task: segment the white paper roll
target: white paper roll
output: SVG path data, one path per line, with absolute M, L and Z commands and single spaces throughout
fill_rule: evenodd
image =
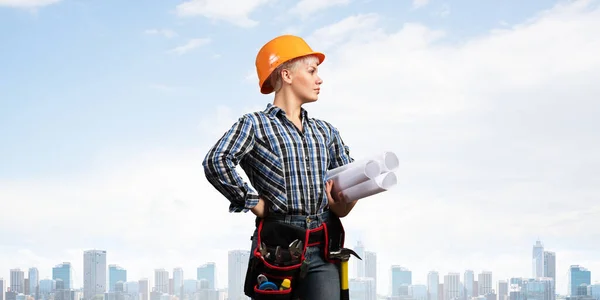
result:
M 327 179 L 332 178 L 336 175 L 351 168 L 362 166 L 370 162 L 375 161 L 380 164 L 380 174 L 386 172 L 395 170 L 399 165 L 399 160 L 396 154 L 389 151 L 385 151 L 374 155 L 365 159 L 357 160 L 353 162 L 331 170 L 327 171 Z
M 379 161 L 381 166 L 381 172 L 383 173 L 395 170 L 399 167 L 399 160 L 395 153 L 387 151 L 386 151 L 378 157 L 374 157 L 373 159 Z
M 397 175 L 393 172 L 388 172 L 379 175 L 373 179 L 368 180 L 364 182 L 357 184 L 342 190 L 342 194 L 346 197 L 348 202 L 365 198 L 388 190 L 392 187 L 397 184 Z
M 380 163 L 373 160 L 369 160 L 364 165 L 358 164 L 351 168 L 347 168 L 347 169 L 337 174 L 330 178 L 333 182 L 332 192 L 337 194 L 338 192 L 350 187 L 375 178 L 381 173 L 380 168 Z

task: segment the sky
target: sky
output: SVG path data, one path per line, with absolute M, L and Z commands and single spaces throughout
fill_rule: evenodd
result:
M 264 109 L 273 95 L 260 95 L 253 61 L 259 48 L 273 37 L 286 33 L 303 36 L 313 49 L 327 54 L 319 71 L 324 81 L 319 100 L 304 107 L 311 117 L 324 119 L 336 126 L 356 159 L 391 150 L 399 157 L 398 185 L 386 192 L 361 200 L 343 221 L 347 231 L 347 247 L 360 240 L 378 255 L 378 293 L 388 294 L 390 265 L 400 265 L 413 271 L 413 284 L 426 284 L 426 272 L 436 269 L 442 277 L 449 272 L 493 271 L 494 288 L 498 279 L 532 276 L 531 249 L 538 237 L 549 251 L 556 252 L 557 292 L 566 294 L 568 266 L 578 264 L 592 270 L 592 283 L 600 280 L 600 133 L 600 85 L 600 1 L 499 1 L 247 0 L 136 1 L 28 0 L 0 0 L 0 276 L 9 281 L 9 269 L 38 267 L 42 279 L 51 277 L 51 267 L 63 262 L 73 263 L 76 288 L 83 284 L 83 250 L 107 249 L 109 262 L 128 269 L 128 281 L 147 277 L 153 285 L 153 269 L 183 267 L 185 278 L 195 278 L 195 268 L 207 262 L 217 262 L 217 287 L 227 286 L 227 250 L 249 250 L 254 221 L 252 213 L 229 214 L 227 201 L 206 181 L 201 164 L 208 149 L 243 113 Z

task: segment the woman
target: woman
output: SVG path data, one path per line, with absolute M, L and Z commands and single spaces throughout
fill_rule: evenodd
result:
M 355 201 L 347 203 L 340 195 L 331 196 L 332 182 L 325 179 L 327 171 L 349 163 L 353 160 L 337 129 L 326 121 L 311 118 L 302 105 L 317 101 L 322 80 L 318 75 L 318 68 L 325 58 L 324 54 L 312 50 L 302 38 L 290 35 L 282 35 L 268 42 L 260 50 L 255 60 L 261 94 L 275 93 L 273 104 L 269 103 L 265 110 L 244 114 L 208 152 L 203 163 L 205 174 L 209 182 L 230 201 L 230 212 L 252 211 L 257 217 L 257 228 L 253 235 L 251 263 L 255 263 L 252 256 L 259 256 L 259 250 L 258 239 L 269 240 L 269 236 L 259 236 L 258 225 L 263 220 L 289 225 L 318 234 L 311 230 L 327 227 L 321 225 L 333 219 L 345 217 L 355 205 Z M 322 239 L 320 235 L 304 243 L 303 254 L 305 269 L 300 280 L 294 276 L 294 295 L 298 295 L 303 299 L 339 299 L 340 291 L 339 273 L 336 265 L 324 257 L 326 241 L 317 244 L 314 239 Z M 246 282 L 246 295 L 261 298 L 252 291 L 256 285 L 255 277 Z M 235 170 L 237 164 L 241 165 L 253 186 L 246 184 Z M 256 275 L 248 270 L 248 277 Z M 343 237 L 337 242 L 343 245 Z

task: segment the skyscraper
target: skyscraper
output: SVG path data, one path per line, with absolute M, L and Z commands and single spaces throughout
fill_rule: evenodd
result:
M 408 286 L 412 284 L 412 273 L 409 269 L 396 265 L 391 266 L 391 290 L 392 288 L 391 295 L 394 296 L 400 296 L 400 290 L 402 286 L 406 286 L 406 291 L 408 294 Z
M 10 272 L 10 287 L 11 291 L 18 293 L 16 294 L 23 293 L 24 293 L 25 288 L 24 287 L 25 283 L 24 276 L 24 272 L 20 269 L 16 268 L 18 269 L 11 269 Z
M 444 284 L 443 286 L 444 300 L 454 300 L 459 299 L 460 295 L 460 274 L 458 273 L 451 272 L 444 276 Z
M 466 270 L 463 275 L 464 279 L 463 278 L 464 284 L 464 291 L 466 298 L 466 299 L 470 300 L 474 295 L 473 291 L 474 287 L 474 271 L 472 270 Z
M 212 290 L 216 289 L 216 264 L 213 262 L 209 262 L 197 268 L 197 280 L 203 280 L 201 279 L 207 280 L 208 284 L 208 289 Z
M 585 268 L 581 266 L 577 265 L 571 265 L 569 269 L 569 273 L 568 278 L 569 276 L 568 291 L 570 296 L 576 296 L 578 295 L 577 291 L 579 286 L 584 285 L 591 285 L 591 272 Z
M 555 252 L 544 251 L 544 277 L 551 278 L 552 278 L 551 287 L 551 288 L 554 292 L 556 289 L 556 257 Z M 555 300 L 556 296 L 555 292 L 550 295 L 550 300 Z
M 499 280 L 498 283 L 498 287 L 496 292 L 497 294 L 498 300 L 508 300 L 508 282 L 505 280 Z
M 173 269 L 173 294 L 179 296 L 181 296 L 183 292 L 183 279 L 184 281 L 183 274 L 183 269 L 179 267 Z
M 375 252 L 368 251 L 364 251 L 364 255 L 365 277 L 366 278 L 372 278 L 373 280 L 374 289 L 377 290 L 377 256 Z
M 64 262 L 61 264 L 59 264 L 52 268 L 52 279 L 57 281 L 61 280 L 63 285 L 62 289 L 64 289 L 68 290 L 73 288 L 72 283 L 72 267 L 70 263 L 71 262 Z
M 109 292 L 113 292 L 115 291 L 116 283 L 120 281 L 124 283 L 127 282 L 127 271 L 123 268 L 117 265 L 113 264 L 112 264 L 108 266 L 109 272 L 109 283 L 108 290 Z
M 138 281 L 139 292 L 140 296 L 140 300 L 149 300 L 149 282 L 148 278 L 143 278 Z
M 96 298 L 100 299 L 104 299 L 104 293 L 108 290 L 106 289 L 107 281 L 107 263 L 106 265 L 107 253 L 105 250 L 86 250 L 83 255 L 84 261 L 84 284 L 83 288 L 84 292 L 84 300 L 88 300 Z
M 493 288 L 492 281 L 492 273 L 488 271 L 483 271 L 482 273 L 478 274 L 478 289 L 479 295 L 485 296 L 491 292 Z
M 6 290 L 5 285 L 5 281 L 1 276 L 0 278 L 0 300 L 4 300 L 5 292 Z
M 540 240 L 537 240 L 535 245 L 533 246 L 532 255 L 532 277 L 535 279 L 542 277 L 544 277 L 544 248 Z
M 33 267 L 28 269 L 28 273 L 29 285 L 29 289 L 30 295 L 32 295 L 33 296 L 35 300 L 39 300 L 39 272 L 37 268 Z
M 163 293 L 168 293 L 169 291 L 169 272 L 164 269 L 165 268 L 161 268 L 159 269 L 155 269 L 154 290 L 154 291 L 162 294 Z
M 372 278 L 363 277 L 359 278 L 349 279 L 349 300 L 377 300 L 376 291 L 374 285 L 374 279 Z
M 428 300 L 438 300 L 438 295 L 439 291 L 438 286 L 439 288 L 439 273 L 436 271 L 430 271 L 427 276 L 428 297 Z
M 240 300 L 249 298 L 245 296 L 243 291 L 245 278 L 248 264 L 249 260 L 250 252 L 245 250 L 233 250 L 228 252 L 228 300 Z

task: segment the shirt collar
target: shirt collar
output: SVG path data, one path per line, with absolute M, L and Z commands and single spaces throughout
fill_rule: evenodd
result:
M 285 111 L 279 107 L 276 106 L 271 103 L 268 103 L 264 111 L 266 114 L 274 118 L 278 116 L 279 115 L 285 115 Z M 307 120 L 308 116 L 308 112 L 303 108 L 301 108 L 301 114 L 302 120 Z

